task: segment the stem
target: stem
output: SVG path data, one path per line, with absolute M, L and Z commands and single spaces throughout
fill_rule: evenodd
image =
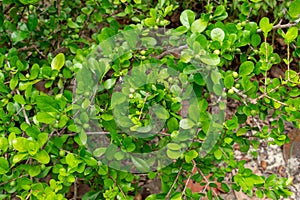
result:
M 77 182 L 78 180 L 76 176 L 74 184 L 74 192 L 73 199 L 76 200 L 77 198 Z
M 288 43 L 287 48 L 287 61 L 288 75 L 288 81 L 290 81 L 290 46 Z
M 266 95 L 267 91 L 267 71 L 265 71 L 264 78 L 265 79 L 264 82 L 265 87 L 264 88 L 264 92 Z M 264 37 L 264 41 L 266 48 L 266 64 L 268 64 L 268 52 L 267 43 L 267 39 L 268 38 Z
M 24 105 L 22 103 L 21 107 L 25 120 L 26 123 L 30 125 L 31 125 L 31 124 L 27 115 Z M 20 95 L 20 94 L 19 90 L 16 90 L 17 94 Z
M 191 176 L 192 176 L 194 171 L 196 167 L 196 163 L 194 162 L 193 161 L 193 166 L 192 171 L 187 180 L 184 188 L 182 192 L 182 198 L 185 194 L 185 192 L 188 184 L 191 178 Z
M 200 173 L 200 174 L 203 178 L 206 183 L 205 187 L 203 191 L 204 193 L 205 191 L 209 185 L 210 183 L 210 182 L 207 178 L 203 173 L 199 167 L 195 168 L 197 169 L 198 173 Z M 211 189 L 215 197 L 217 197 L 218 196 L 214 189 Z M 195 166 L 196 164 L 196 163 L 193 159 L 192 161 Z
M 145 106 L 146 100 L 147 102 L 147 97 L 150 95 L 147 93 L 144 99 L 143 105 L 140 111 L 140 114 L 138 119 L 139 119 L 140 122 L 142 116 L 143 110 Z
M 180 173 L 181 175 L 182 166 L 181 166 L 177 175 L 173 183 L 166 196 L 166 199 L 169 200 L 170 198 L 170 196 L 171 192 L 175 185 L 178 180 Z

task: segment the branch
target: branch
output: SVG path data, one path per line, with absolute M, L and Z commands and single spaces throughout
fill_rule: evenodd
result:
M 23 175 L 22 175 L 16 178 L 14 178 L 10 180 L 0 183 L 0 186 L 6 185 L 6 184 L 16 180 L 18 179 L 22 179 L 21 178 L 29 176 L 29 174 L 25 174 Z
M 31 125 L 31 124 L 28 117 L 23 104 L 22 103 L 21 107 L 25 120 L 27 124 Z M 16 90 L 17 94 L 20 95 L 20 94 L 19 90 Z
M 181 173 L 182 167 L 183 166 L 181 166 L 177 175 L 171 187 L 166 196 L 166 199 L 169 200 L 170 198 L 170 196 L 171 192 L 175 185 Z
M 196 167 L 196 163 L 194 162 L 193 161 L 193 166 L 192 171 L 189 176 L 187 180 L 184 188 L 182 192 L 182 198 L 185 194 L 185 192 L 188 184 L 191 178 L 191 176 L 192 176 L 194 171 Z
M 287 28 L 292 27 L 297 25 L 299 23 L 293 23 L 283 24 L 281 25 L 280 23 L 274 26 L 273 27 L 272 29 L 274 30 L 283 28 Z M 262 30 L 260 29 L 258 29 L 257 32 L 262 32 Z
M 196 167 L 198 168 L 196 168 L 197 170 L 203 178 L 205 180 L 206 184 L 206 185 L 203 191 L 204 192 L 207 188 L 210 183 L 210 182 L 207 178 L 203 173 L 200 168 Z M 215 197 L 217 197 L 218 196 L 214 189 L 211 189 Z M 195 166 L 196 164 L 196 163 L 193 159 L 192 161 Z
M 179 47 L 168 50 L 163 51 L 160 55 L 154 56 L 154 58 L 159 59 L 160 59 L 169 54 L 176 54 L 180 53 L 180 52 L 188 47 L 187 43 L 186 45 L 180 46 Z
M 77 183 L 78 179 L 76 176 L 74 184 L 74 190 L 73 199 L 76 200 L 77 200 Z
M 248 96 L 241 92 L 241 91 L 234 87 L 232 87 L 232 88 L 236 94 L 237 94 L 244 99 L 249 101 L 250 103 L 255 104 L 257 103 L 257 99 L 254 99 L 248 98 Z M 247 105 L 247 102 L 245 101 L 242 102 L 246 105 Z
M 19 53 L 25 51 L 26 51 L 37 48 L 38 47 L 40 46 L 38 44 L 34 44 L 30 46 L 26 46 L 18 49 L 18 51 Z

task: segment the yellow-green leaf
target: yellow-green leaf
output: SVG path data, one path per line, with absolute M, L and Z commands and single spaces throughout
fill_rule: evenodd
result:
M 54 58 L 51 63 L 51 66 L 52 70 L 58 70 L 58 71 L 64 66 L 65 62 L 65 57 L 63 53 L 58 53 L 60 54 L 57 54 Z

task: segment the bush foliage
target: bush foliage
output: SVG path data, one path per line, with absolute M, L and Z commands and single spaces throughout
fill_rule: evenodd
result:
M 253 0 L 249 1 L 224 1 L 124 0 L 52 1 L 42 0 L 1 0 L 0 9 L 0 120 L 0 199 L 67 199 L 69 195 L 77 197 L 77 185 L 84 184 L 90 186 L 81 199 L 133 199 L 141 190 L 138 183 L 142 175 L 147 174 L 148 179 L 158 178 L 162 185 L 160 194 L 152 194 L 146 199 L 198 199 L 205 195 L 209 199 L 222 199 L 213 187 L 226 192 L 241 190 L 251 197 L 278 199 L 292 195 L 288 188 L 293 179 L 272 175 L 267 177 L 258 175 L 244 166 L 247 161 L 235 159 L 234 144 L 243 154 L 251 151 L 253 156 L 257 156 L 256 150 L 262 140 L 280 146 L 289 142 L 285 129 L 285 122 L 291 122 L 296 128 L 300 128 L 299 67 L 300 45 L 299 27 L 300 1 Z M 190 180 L 203 184 L 203 192 L 193 193 L 186 183 Z M 281 73 L 274 74 L 271 70 L 279 68 Z M 228 104 L 237 105 L 229 111 Z M 265 120 L 270 125 L 260 126 Z M 251 125 L 248 120 L 255 121 Z

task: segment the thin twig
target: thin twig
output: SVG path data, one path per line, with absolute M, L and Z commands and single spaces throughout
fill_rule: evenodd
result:
M 203 178 L 207 184 L 206 184 L 204 192 L 208 186 L 210 182 L 207 178 L 203 173 L 200 168 L 196 167 L 198 168 L 196 168 L 197 170 Z M 216 196 L 217 198 L 217 193 L 212 189 L 212 191 L 215 197 Z M 193 159 L 192 161 L 195 166 L 196 164 L 196 163 Z
M 267 95 L 265 95 L 266 97 L 282 105 L 287 106 L 287 104 L 280 101 L 274 98 Z
M 34 44 L 30 46 L 26 46 L 18 49 L 18 51 L 19 53 L 25 51 L 31 50 L 36 48 L 40 46 L 38 44 Z
M 218 148 L 224 155 L 229 161 L 230 158 L 228 156 L 221 147 L 218 147 Z
M 73 199 L 76 200 L 77 198 L 77 182 L 78 180 L 76 176 L 74 184 L 74 192 Z
M 231 88 L 234 90 L 235 94 L 236 93 L 244 99 L 247 99 L 250 103 L 255 104 L 257 103 L 257 99 L 253 99 L 247 98 L 249 97 L 241 92 L 241 91 L 234 87 Z M 247 103 L 248 102 L 244 101 L 244 104 L 247 105 Z
M 181 51 L 187 48 L 188 47 L 187 43 L 186 45 L 180 46 L 179 47 L 168 50 L 167 50 L 163 52 L 159 55 L 158 55 L 153 58 L 159 59 L 163 58 L 165 56 L 172 53 Z
M 111 133 L 107 131 L 99 131 L 97 132 L 84 132 L 88 135 L 108 135 Z M 70 134 L 66 134 L 69 136 L 74 136 L 78 133 L 68 133 Z
M 184 188 L 182 192 L 182 196 L 181 197 L 185 196 L 185 192 L 187 188 L 187 186 L 191 178 L 191 176 L 192 176 L 194 171 L 196 167 L 196 163 L 194 162 L 193 161 L 193 166 L 192 171 L 189 176 L 187 180 Z
M 6 185 L 8 183 L 14 181 L 18 179 L 22 179 L 21 178 L 29 176 L 29 174 L 24 174 L 26 175 L 22 175 L 16 178 L 14 178 L 10 180 L 0 183 L 0 186 Z
M 171 192 L 175 185 L 178 180 L 179 177 L 181 173 L 182 167 L 183 166 L 181 166 L 177 175 L 173 183 L 166 196 L 166 199 L 169 200 L 170 198 L 170 196 Z
M 124 198 L 126 199 L 126 196 L 124 192 L 121 187 L 120 187 L 115 179 L 111 177 L 116 185 L 119 189 Z
M 24 117 L 27 124 L 31 125 L 31 124 L 28 117 L 25 109 L 23 103 L 21 106 Z M 19 90 L 16 90 L 17 94 L 20 95 L 20 94 Z
M 281 25 L 280 23 L 274 26 L 273 27 L 272 29 L 274 30 L 283 28 L 287 28 L 292 27 L 297 25 L 299 23 L 293 23 L 283 24 Z M 258 29 L 257 32 L 262 32 L 262 30 L 260 29 Z

